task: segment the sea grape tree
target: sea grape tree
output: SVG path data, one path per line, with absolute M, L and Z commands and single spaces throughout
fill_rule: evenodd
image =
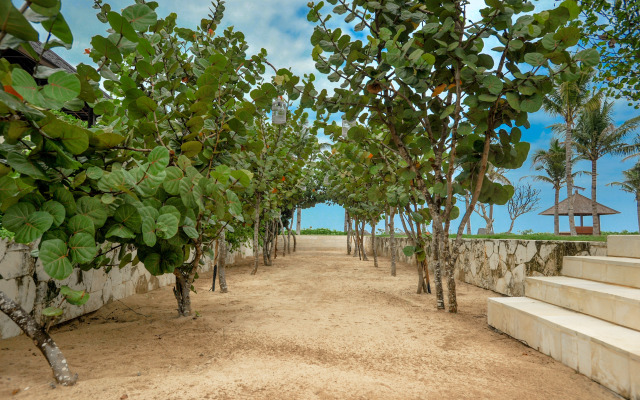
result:
M 572 56 L 569 50 L 579 42 L 580 30 L 566 25 L 581 12 L 574 0 L 566 0 L 553 9 L 536 12 L 532 3 L 520 0 L 488 0 L 478 16 L 470 14 L 467 1 L 400 1 L 328 0 L 333 9 L 327 9 L 324 2 L 309 3 L 308 19 L 316 25 L 311 41 L 317 70 L 339 85 L 331 94 L 324 90 L 316 96 L 315 107 L 320 118 L 330 113 L 343 112 L 348 120 L 357 119 L 362 124 L 383 127 L 387 133 L 380 143 L 397 153 L 405 164 L 397 166 L 397 173 L 411 173 L 414 187 L 424 196 L 433 225 L 436 293 L 438 298 L 438 308 L 444 308 L 442 281 L 443 266 L 447 277 L 449 312 L 458 312 L 453 269 L 458 256 L 456 249 L 448 239 L 451 221 L 460 215 L 455 196 L 468 189 L 472 194 L 470 206 L 462 216 L 462 230 L 477 202 L 505 204 L 513 193 L 513 187 L 485 179 L 487 163 L 507 169 L 520 168 L 528 153 L 529 145 L 521 140 L 521 127 L 529 127 L 528 114 L 539 110 L 545 94 L 553 88 L 551 74 L 557 74 L 566 80 L 577 79 L 580 66 L 590 67 L 599 63 L 596 50 L 583 50 Z M 356 33 L 330 27 L 329 20 L 333 17 L 342 17 Z M 359 140 L 366 135 L 366 129 L 355 126 L 348 131 L 351 138 Z M 336 126 L 334 138 L 340 134 Z

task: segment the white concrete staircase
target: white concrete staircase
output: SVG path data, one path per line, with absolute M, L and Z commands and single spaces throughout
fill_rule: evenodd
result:
M 640 400 L 640 236 L 609 236 L 607 242 L 607 257 L 564 257 L 561 277 L 527 277 L 525 285 L 525 297 L 490 298 L 488 302 L 488 321 L 489 325 L 562 362 L 626 398 Z

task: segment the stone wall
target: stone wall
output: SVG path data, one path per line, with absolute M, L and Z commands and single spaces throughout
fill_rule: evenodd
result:
M 141 263 L 135 266 L 129 264 L 121 268 L 114 267 L 107 273 L 104 269 L 85 271 L 75 269 L 69 277 L 62 281 L 53 280 L 45 273 L 40 262 L 29 255 L 32 248 L 26 245 L 0 240 L 0 290 L 19 303 L 27 311 L 39 319 L 43 309 L 49 306 L 56 306 L 61 302 L 56 290 L 62 285 L 66 285 L 75 290 L 87 290 L 91 296 L 84 306 L 74 306 L 65 302 L 61 304 L 65 312 L 58 322 L 63 322 L 94 311 L 109 302 L 127 297 L 139 293 L 145 293 L 163 286 L 175 284 L 175 277 L 171 274 L 152 276 Z M 7 317 L 0 312 L 0 339 L 19 335 L 22 331 Z M 237 251 L 227 253 L 227 266 L 252 256 L 252 248 L 242 245 Z M 199 270 L 205 273 L 213 267 L 210 262 L 206 262 Z
M 456 265 L 455 274 L 457 279 L 477 286 L 510 296 L 524 296 L 524 281 L 526 276 L 550 276 L 559 275 L 562 268 L 562 261 L 564 256 L 607 256 L 607 242 L 518 240 L 512 239 L 463 239 L 460 250 L 460 255 Z M 398 238 L 396 245 L 396 254 L 398 262 L 415 263 L 415 258 L 406 256 L 403 252 L 403 248 L 413 244 L 409 238 Z M 390 241 L 388 237 L 376 237 L 376 249 L 379 255 L 390 256 Z M 433 263 L 431 247 L 428 243 L 426 251 L 428 257 L 429 265 Z

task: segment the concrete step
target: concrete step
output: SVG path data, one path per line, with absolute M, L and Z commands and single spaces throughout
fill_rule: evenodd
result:
M 495 328 L 556 359 L 626 398 L 640 399 L 640 332 L 534 299 L 523 297 L 489 298 L 488 303 L 488 323 Z
M 585 279 L 638 288 L 640 288 L 640 259 L 624 257 L 582 256 L 564 256 L 561 275 Z
M 525 295 L 530 298 L 538 299 L 545 302 L 599 318 L 616 324 L 640 331 L 640 289 L 563 276 L 556 276 L 552 277 L 527 277 L 525 283 Z
M 607 255 L 610 256 L 621 257 L 636 258 L 640 259 L 640 235 L 612 235 L 607 237 Z

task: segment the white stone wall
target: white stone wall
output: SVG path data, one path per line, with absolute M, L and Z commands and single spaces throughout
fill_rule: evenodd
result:
M 564 256 L 607 256 L 607 244 L 603 242 L 519 240 L 511 239 L 463 239 L 459 249 L 460 255 L 456 264 L 455 273 L 457 279 L 477 286 L 511 296 L 524 296 L 524 281 L 526 276 L 552 276 L 559 275 L 562 268 L 562 260 Z M 415 263 L 415 258 L 405 256 L 402 249 L 413 244 L 409 238 L 398 238 L 396 244 L 396 257 L 400 262 Z M 376 249 L 379 255 L 390 256 L 390 239 L 386 237 L 376 237 Z M 426 249 L 429 265 L 433 263 L 431 247 L 429 242 Z
M 87 290 L 91 296 L 84 306 L 75 306 L 62 302 L 64 313 L 58 322 L 63 322 L 97 310 L 106 303 L 127 297 L 137 293 L 145 293 L 163 286 L 175 284 L 175 275 L 152 276 L 141 263 L 135 266 L 128 264 L 122 268 L 114 267 L 107 273 L 103 269 L 86 271 L 75 269 L 69 277 L 62 281 L 53 280 L 45 273 L 40 262 L 29 255 L 32 248 L 26 245 L 0 240 L 0 290 L 19 303 L 26 311 L 40 319 L 42 309 L 51 306 L 57 306 L 60 302 L 60 297 L 51 297 L 61 285 L 66 285 L 75 290 Z M 0 339 L 19 335 L 22 331 L 7 317 L 0 312 Z M 227 266 L 248 257 L 252 257 L 252 248 L 242 245 L 237 251 L 227 253 Z M 206 272 L 212 268 L 212 264 L 206 261 L 199 271 Z

